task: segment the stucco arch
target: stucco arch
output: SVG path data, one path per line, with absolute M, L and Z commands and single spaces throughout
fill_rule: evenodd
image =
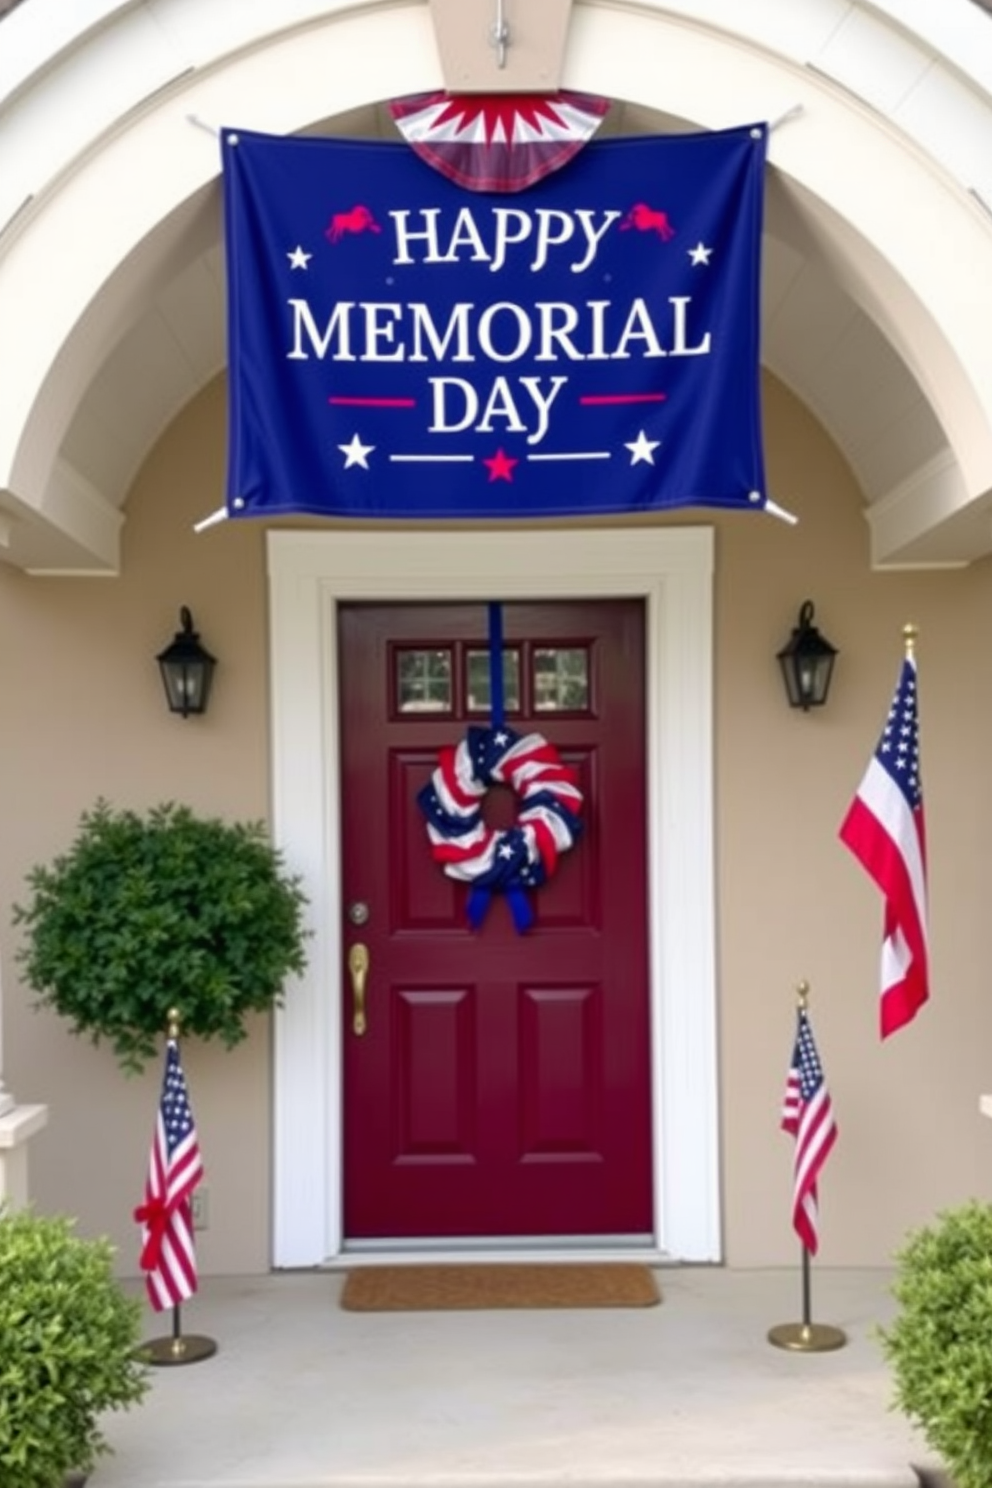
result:
M 5 164 L 0 215 L 0 323 L 15 354 L 0 369 L 0 537 L 10 561 L 35 571 L 114 572 L 124 501 L 137 464 L 166 423 L 223 365 L 218 149 L 206 125 L 232 124 L 278 133 L 315 129 L 332 119 L 355 131 L 379 128 L 381 100 L 443 84 L 426 0 L 395 4 L 260 0 L 249 8 L 214 0 L 163 0 L 141 5 L 92 0 L 62 17 L 54 0 L 28 0 L 3 22 L 6 61 L 0 71 L 0 148 Z M 918 6 L 773 0 L 753 8 L 716 0 L 618 7 L 592 0 L 573 9 L 562 82 L 624 101 L 626 127 L 721 127 L 760 118 L 773 121 L 767 224 L 764 359 L 834 433 L 862 481 L 876 562 L 965 562 L 992 547 L 992 349 L 982 313 L 992 282 L 992 219 L 982 203 L 992 195 L 992 79 L 975 70 L 991 23 L 965 0 L 945 0 L 939 21 Z

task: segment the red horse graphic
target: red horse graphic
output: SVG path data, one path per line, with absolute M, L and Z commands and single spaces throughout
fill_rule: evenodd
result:
M 348 211 L 334 214 L 328 227 L 325 231 L 325 236 L 333 243 L 337 242 L 347 233 L 357 234 L 367 231 L 380 233 L 381 229 L 369 208 L 361 204 L 357 204 Z
M 655 231 L 664 241 L 668 241 L 676 235 L 666 212 L 654 209 L 641 201 L 634 205 L 619 224 L 620 230 L 627 230 L 633 228 L 639 231 Z

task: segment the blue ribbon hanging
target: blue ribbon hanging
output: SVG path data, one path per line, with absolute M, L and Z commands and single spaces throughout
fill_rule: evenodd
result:
M 502 604 L 492 601 L 488 606 L 488 650 L 490 689 L 490 720 L 493 731 L 500 731 L 505 725 L 505 695 L 503 661 L 503 627 Z M 517 933 L 524 933 L 533 924 L 534 916 L 528 897 L 522 889 L 516 886 L 506 889 L 504 896 L 509 906 Z M 475 884 L 469 893 L 466 911 L 470 925 L 474 928 L 479 927 L 489 908 L 492 898 L 492 889 Z
M 524 933 L 533 924 L 534 916 L 527 896 L 521 888 L 514 887 L 505 891 L 503 896 L 509 904 L 516 933 Z M 472 928 L 477 929 L 484 918 L 493 897 L 490 889 L 476 885 L 470 890 L 466 909 L 467 917 Z
M 502 729 L 505 721 L 505 694 L 504 690 L 502 606 L 498 603 L 490 603 L 488 607 L 488 650 L 490 685 L 490 707 L 491 725 L 494 730 Z

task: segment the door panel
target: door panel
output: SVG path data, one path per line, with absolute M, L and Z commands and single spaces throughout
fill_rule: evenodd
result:
M 649 1012 L 647 960 L 643 612 L 640 600 L 504 605 L 504 644 L 516 659 L 515 703 L 506 720 L 517 732 L 541 731 L 580 775 L 586 830 L 533 900 L 535 924 L 517 935 L 506 903 L 497 896 L 478 931 L 467 926 L 465 887 L 447 878 L 431 856 L 417 794 L 432 774 L 440 746 L 457 743 L 470 723 L 488 723 L 477 659 L 488 643 L 484 605 L 343 605 L 340 615 L 344 953 L 358 940 L 370 950 L 366 1031 L 355 1033 L 353 998 L 344 972 L 344 1213 L 347 1238 L 646 1235 L 651 1231 Z M 509 826 L 516 809 L 511 793 L 493 789 L 485 800 L 486 821 Z M 367 924 L 352 924 L 347 908 L 358 901 L 370 907 Z

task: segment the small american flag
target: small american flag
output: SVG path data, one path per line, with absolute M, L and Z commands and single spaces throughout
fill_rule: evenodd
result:
M 157 1311 L 177 1305 L 198 1289 L 193 1231 L 191 1198 L 204 1173 L 193 1115 L 176 1039 L 168 1039 L 164 1077 L 143 1202 L 133 1216 L 142 1226 L 144 1243 L 139 1263 L 146 1274 L 146 1287 L 151 1304 Z
M 787 1079 L 781 1117 L 781 1129 L 794 1137 L 793 1225 L 805 1248 L 814 1256 L 818 1248 L 818 1181 L 820 1172 L 836 1139 L 837 1130 L 830 1098 L 806 1009 L 799 1007 L 794 1049 Z
M 839 832 L 842 839 L 881 890 L 885 900 L 881 971 L 880 1026 L 883 1039 L 910 1021 L 929 997 L 926 844 L 920 768 L 916 661 L 911 652 L 904 660 L 893 701 L 879 742 Z

